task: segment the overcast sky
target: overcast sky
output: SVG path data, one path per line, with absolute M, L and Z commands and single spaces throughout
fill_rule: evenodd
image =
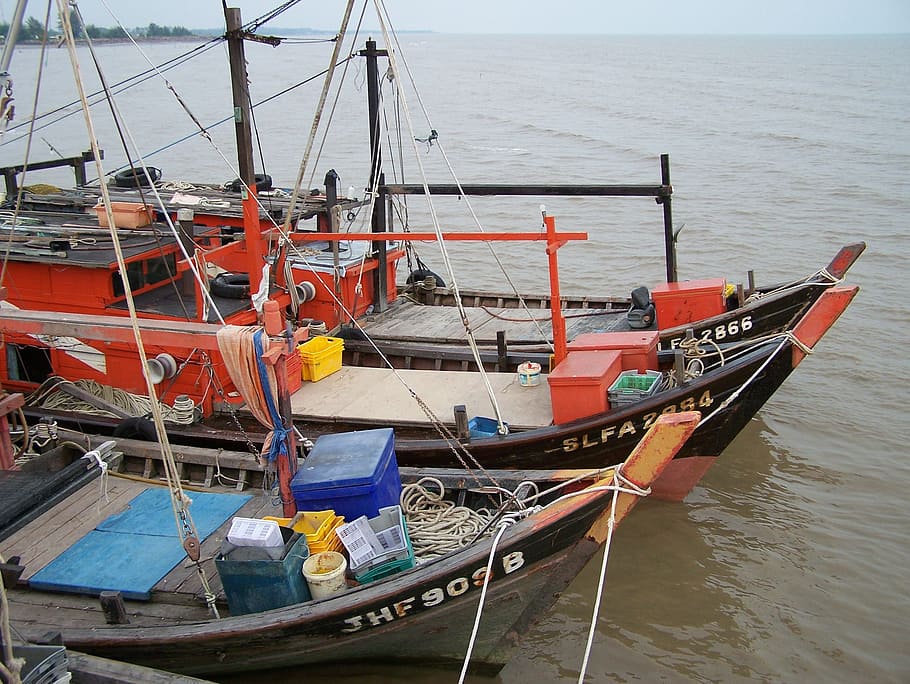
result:
M 425 29 L 439 32 L 462 33 L 609 33 L 629 34 L 708 33 L 832 34 L 849 33 L 910 33 L 910 0 L 645 0 L 639 3 L 628 0 L 562 0 L 558 2 L 533 0 L 385 0 L 394 27 L 399 30 Z M 78 0 L 86 22 L 102 26 L 115 26 L 107 5 L 126 27 L 144 26 L 151 22 L 163 25 L 179 25 L 191 28 L 212 28 L 224 25 L 220 0 Z M 303 0 L 272 23 L 271 27 L 305 27 L 335 30 L 340 20 L 343 0 Z M 229 0 L 228 5 L 241 8 L 244 20 L 255 19 L 283 2 L 279 0 Z M 46 0 L 31 0 L 26 16 L 44 16 Z M 15 0 L 0 0 L 0 20 L 9 21 L 15 5 Z M 375 19 L 364 22 L 368 28 L 379 26 Z

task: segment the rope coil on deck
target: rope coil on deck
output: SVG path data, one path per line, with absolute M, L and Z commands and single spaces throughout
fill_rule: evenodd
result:
M 403 487 L 400 498 L 402 510 L 407 520 L 409 534 L 416 557 L 427 559 L 437 557 L 461 548 L 477 537 L 487 527 L 492 515 L 487 511 L 479 511 L 457 505 L 444 499 L 445 489 L 442 483 L 436 478 L 426 477 L 415 483 Z

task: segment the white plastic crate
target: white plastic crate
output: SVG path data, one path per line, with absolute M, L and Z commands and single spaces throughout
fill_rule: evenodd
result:
M 234 517 L 226 538 L 229 542 L 237 546 L 247 546 L 270 547 L 283 546 L 284 543 L 279 525 L 275 521 Z

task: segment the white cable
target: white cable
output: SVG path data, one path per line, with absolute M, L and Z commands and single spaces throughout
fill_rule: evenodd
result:
M 427 183 L 425 171 L 415 138 L 415 133 L 407 101 L 401 97 L 401 102 L 422 181 L 424 192 L 426 197 L 434 231 L 452 288 L 456 305 L 460 313 L 474 359 L 486 389 L 499 426 L 499 434 L 507 434 L 507 429 L 492 386 L 484 368 L 472 329 L 463 305 L 454 272 L 443 237 L 437 213 Z M 377 11 L 377 16 L 386 44 L 391 48 L 392 44 L 382 9 L 382 0 L 374 0 Z M 400 78 L 394 49 L 389 49 L 388 54 L 389 64 L 396 79 Z
M 507 524 L 501 524 L 492 544 L 489 555 L 481 593 L 479 600 L 474 623 L 463 665 L 459 679 L 459 684 L 463 684 L 467 672 L 479 627 L 482 614 L 487 589 L 492 571 L 492 566 L 497 546 L 501 538 L 508 526 Z

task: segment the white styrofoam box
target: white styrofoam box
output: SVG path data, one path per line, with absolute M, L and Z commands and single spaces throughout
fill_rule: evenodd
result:
M 270 547 L 283 546 L 283 540 L 280 528 L 277 522 L 268 520 L 234 517 L 226 540 L 237 546 L 249 546 Z

